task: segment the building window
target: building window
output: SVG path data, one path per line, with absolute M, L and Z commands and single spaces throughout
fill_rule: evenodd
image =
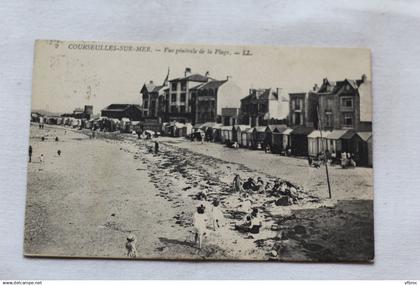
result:
M 181 93 L 180 101 L 185 103 L 186 101 L 186 94 L 185 93 Z
M 154 100 L 152 100 L 150 104 L 150 108 L 154 109 L 155 107 L 156 109 L 156 101 Z
M 181 82 L 181 91 L 186 91 L 186 82 Z
M 177 89 L 177 83 L 176 82 L 171 84 L 171 89 L 172 91 L 176 91 Z
M 186 107 L 184 106 L 180 106 L 180 113 L 185 113 L 186 109 Z
M 350 108 L 353 107 L 353 99 L 351 98 L 343 98 L 342 97 L 341 102 L 342 107 Z
M 326 109 L 329 111 L 331 111 L 333 107 L 333 100 L 332 98 L 328 98 L 327 100 Z
M 296 98 L 293 100 L 294 110 L 301 110 L 301 100 L 297 98 Z
M 144 111 L 144 116 L 147 117 L 148 115 L 148 111 Z
M 176 106 L 171 106 L 171 113 L 176 113 L 177 111 L 177 110 Z
M 330 128 L 332 128 L 333 123 L 332 116 L 331 114 L 327 114 L 325 118 L 326 119 L 326 123 L 325 127 Z
M 294 118 L 294 125 L 300 125 L 302 124 L 301 115 L 302 114 L 296 113 L 293 114 Z
M 344 126 L 350 127 L 353 126 L 353 118 L 352 114 L 344 114 Z
M 147 100 L 145 101 L 144 102 L 144 108 L 148 108 L 148 100 Z
M 175 93 L 176 94 L 171 94 L 171 102 L 176 102 L 177 100 L 176 101 L 177 97 L 177 94 Z

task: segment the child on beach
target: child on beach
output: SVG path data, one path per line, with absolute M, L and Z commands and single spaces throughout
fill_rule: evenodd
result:
M 200 250 L 202 247 L 202 241 L 206 231 L 207 219 L 205 212 L 205 207 L 202 203 L 197 209 L 193 217 L 193 223 L 195 231 L 195 242 L 197 245 L 197 242 Z
M 224 216 L 219 206 L 220 202 L 216 198 L 213 202 L 211 210 L 211 217 L 213 229 L 215 231 L 223 226 L 224 222 Z
M 243 190 L 242 183 L 243 185 L 243 183 L 239 175 L 240 174 L 236 174 L 233 181 L 233 188 L 235 192 L 242 192 Z

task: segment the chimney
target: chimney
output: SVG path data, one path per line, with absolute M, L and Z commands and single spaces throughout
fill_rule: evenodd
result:
M 315 92 L 319 90 L 317 89 L 319 89 L 317 84 L 315 83 L 313 87 L 313 91 L 315 91 Z
M 233 77 L 229 75 L 227 75 L 226 79 L 227 81 L 231 79 Z
M 208 71 L 206 71 L 205 75 L 206 77 L 210 76 L 210 72 Z
M 327 78 L 324 78 L 323 81 L 324 84 L 328 83 L 327 82 Z
M 187 67 L 186 66 L 184 76 L 186 77 L 190 75 L 191 75 L 191 68 Z
M 367 81 L 367 77 L 366 74 L 363 74 L 361 78 L 363 83 L 364 83 Z
M 152 84 L 153 84 L 153 80 L 150 80 L 149 83 Z

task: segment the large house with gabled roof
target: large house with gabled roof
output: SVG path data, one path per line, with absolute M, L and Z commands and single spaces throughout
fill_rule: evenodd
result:
M 242 124 L 248 124 L 252 126 L 264 126 L 268 125 L 270 121 L 275 120 L 280 123 L 287 122 L 289 107 L 288 99 L 281 88 L 264 88 L 262 89 L 249 89 L 249 95 L 248 95 L 240 100 L 240 120 Z
M 371 82 L 366 75 L 362 75 L 361 79 L 352 80 L 346 79 L 339 81 L 334 81 L 324 78 L 322 84 L 316 92 L 318 96 L 319 120 L 321 128 L 327 130 L 344 129 L 348 129 L 360 131 L 372 131 L 372 95 Z

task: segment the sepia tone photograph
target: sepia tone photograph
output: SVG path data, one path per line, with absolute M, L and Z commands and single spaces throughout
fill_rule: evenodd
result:
M 313 262 L 374 262 L 372 130 L 372 82 L 370 50 L 357 48 L 329 48 L 196 45 L 39 40 L 35 42 L 24 242 L 24 256 L 44 257 L 192 260 L 304 261 Z

